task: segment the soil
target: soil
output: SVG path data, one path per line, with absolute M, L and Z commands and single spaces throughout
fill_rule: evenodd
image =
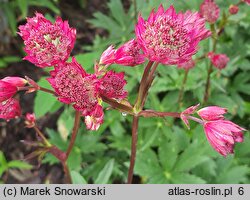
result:
M 106 13 L 108 12 L 107 4 L 107 0 L 100 0 L 82 1 L 87 3 L 82 7 L 77 3 L 81 1 L 61 0 L 58 6 L 61 12 L 62 19 L 69 21 L 70 26 L 77 28 L 77 40 L 76 45 L 72 53 L 73 55 L 82 52 L 81 46 L 84 44 L 91 44 L 94 38 L 95 34 L 106 35 L 105 31 L 91 27 L 87 20 L 88 19 L 92 18 L 94 12 L 99 11 Z M 20 119 L 12 120 L 7 123 L 6 121 L 2 120 L 0 122 L 0 150 L 5 154 L 7 161 L 23 159 L 32 152 L 32 147 L 22 142 L 23 140 L 31 142 L 36 140 L 35 130 L 25 128 L 24 121 L 21 117 Z M 40 167 L 36 167 L 31 170 L 10 170 L 2 176 L 2 180 L 6 183 L 64 183 L 64 177 L 61 165 L 55 165 L 51 166 L 42 164 Z M 43 70 L 26 61 L 20 61 L 22 62 L 12 63 L 7 68 L 0 68 L 0 78 L 7 76 L 18 76 L 22 77 L 27 76 L 36 81 L 47 73 L 43 71 Z M 8 29 L 6 33 L 7 42 L 1 44 L 1 39 L 0 42 L 0 57 L 8 55 L 23 57 L 22 48 L 23 42 L 20 37 L 13 37 Z M 53 114 L 48 114 L 37 121 L 39 128 L 46 127 L 56 129 L 56 122 L 62 111 L 62 109 Z M 35 92 L 27 95 L 20 94 L 15 98 L 20 98 L 21 100 L 22 113 L 33 112 Z M 35 11 L 43 13 L 49 11 L 40 7 L 30 7 L 28 16 L 33 16 Z M 36 158 L 28 161 L 33 165 L 38 166 Z M 124 5 L 128 7 L 130 1 L 123 1 Z M 21 20 L 19 24 L 23 24 L 26 22 Z

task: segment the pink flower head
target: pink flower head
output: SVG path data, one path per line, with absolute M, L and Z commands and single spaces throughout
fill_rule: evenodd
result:
M 119 73 L 117 73 L 113 71 L 108 71 L 100 80 L 101 84 L 100 91 L 101 94 L 109 98 L 124 99 L 126 96 L 127 98 L 127 91 L 124 90 L 124 86 L 126 85 L 126 81 L 124 78 L 124 74 L 123 72 Z
M 213 1 L 215 0 L 204 0 L 204 1 L 200 6 L 200 12 L 201 16 L 205 18 L 206 20 L 207 21 L 212 24 L 216 22 L 219 17 L 220 13 L 220 11 L 219 6 Z
M 237 14 L 239 10 L 239 7 L 236 5 L 230 5 L 229 9 L 229 13 L 233 15 Z
M 208 54 L 208 58 L 210 59 L 212 63 L 216 68 L 221 69 L 225 68 L 230 59 L 228 58 L 226 54 L 214 54 L 213 52 L 209 52 Z
M 190 128 L 188 118 L 187 116 L 190 115 L 194 114 L 199 106 L 200 106 L 200 104 L 196 104 L 198 105 L 192 106 L 183 111 L 180 116 L 182 120 L 188 128 L 189 130 Z
M 110 46 L 102 53 L 99 63 L 99 65 L 108 65 L 108 66 L 112 64 L 114 64 L 115 58 L 115 50 L 113 46 L 112 45 Z
M 36 13 L 36 16 L 32 18 L 27 18 L 27 24 L 19 26 L 19 30 L 20 30 L 19 34 L 24 41 L 25 47 L 24 49 L 27 55 L 24 59 L 25 59 L 40 67 L 52 66 L 62 61 L 66 61 L 69 57 L 74 45 L 76 38 L 76 30 L 69 27 L 68 21 L 64 21 L 59 17 L 57 18 L 54 24 L 53 24 L 48 20 L 40 13 Z
M 136 38 L 143 51 L 145 55 L 149 60 L 158 62 L 164 64 L 168 64 L 173 65 L 182 63 L 187 61 L 191 59 L 192 55 L 196 53 L 198 49 L 198 43 L 209 36 L 212 33 L 205 28 L 205 22 L 204 18 L 200 17 L 199 13 L 197 12 L 192 13 L 190 10 L 185 13 L 179 13 L 177 14 L 173 6 L 171 6 L 165 11 L 161 4 L 156 13 L 155 14 L 154 9 L 147 20 L 145 20 L 140 16 L 139 16 L 138 22 L 135 28 Z
M 0 102 L 2 102 L 10 98 L 15 95 L 17 91 L 17 87 L 13 85 L 10 83 L 0 80 Z
M 19 101 L 13 98 L 9 98 L 8 100 L 1 102 L 0 103 L 0 118 L 7 120 L 9 120 L 20 116 L 21 114 L 21 110 L 20 106 Z
M 120 65 L 129 66 L 135 66 L 143 63 L 145 59 L 144 55 L 142 54 L 141 49 L 139 45 L 135 39 L 132 39 L 124 44 L 119 48 L 116 50 L 115 55 L 115 63 Z
M 100 83 L 99 82 L 95 75 L 87 74 L 80 64 L 79 65 L 73 57 L 72 62 L 68 63 L 59 63 L 55 68 L 55 70 L 50 72 L 51 78 L 47 79 L 52 86 L 55 90 L 59 97 L 57 98 L 62 102 L 68 104 L 73 104 L 73 106 L 76 110 L 81 111 L 83 116 L 90 115 L 95 109 L 98 104 L 98 95 Z
M 87 129 L 91 130 L 95 130 L 95 131 L 99 129 L 100 126 L 103 122 L 104 115 L 103 111 L 102 106 L 98 105 L 94 111 L 93 111 L 91 115 L 85 116 L 85 122 Z
M 191 59 L 186 62 L 180 64 L 176 67 L 181 68 L 187 70 L 189 70 L 193 68 L 194 66 L 195 68 L 195 64 L 196 64 L 194 60 L 192 59 Z
M 244 0 L 245 3 L 249 5 L 250 5 L 250 0 Z
M 2 79 L 1 80 L 9 83 L 13 85 L 14 86 L 18 87 L 22 87 L 27 84 L 27 80 L 23 79 L 25 78 L 15 77 L 6 77 Z
M 216 106 L 208 106 L 210 107 L 206 107 L 201 109 L 197 112 L 200 117 L 205 120 L 212 121 L 210 120 L 215 120 L 224 119 L 224 114 L 227 113 L 227 109 Z
M 36 118 L 34 113 L 27 113 L 25 117 L 25 121 L 26 127 L 31 128 L 35 126 Z
M 243 142 L 243 135 L 242 131 L 246 130 L 230 121 L 222 119 L 218 119 L 220 120 L 208 121 L 203 124 L 203 125 L 206 136 L 212 147 L 223 156 L 234 153 L 234 144 L 237 142 Z

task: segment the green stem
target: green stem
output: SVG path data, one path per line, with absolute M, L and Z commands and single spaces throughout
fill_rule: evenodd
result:
M 76 110 L 75 117 L 74 125 L 71 138 L 70 141 L 70 143 L 66 152 L 66 158 L 65 162 L 67 160 L 71 152 L 75 142 L 77 135 L 79 127 L 81 114 L 78 110 L 77 112 Z
M 49 147 L 51 147 L 52 146 L 41 131 L 39 129 L 36 125 L 33 127 L 36 132 L 39 136 L 39 138 L 40 136 L 46 146 Z
M 130 163 L 128 175 L 128 179 L 127 183 L 130 184 L 132 183 L 133 178 L 134 164 L 135 166 L 136 152 L 137 141 L 138 131 L 138 127 L 139 117 L 135 116 L 133 118 L 132 129 L 132 133 L 131 150 Z
M 179 90 L 178 103 L 179 107 L 183 106 L 182 105 L 183 95 L 187 79 L 189 71 L 190 70 L 185 70 L 185 72 L 183 80 L 180 91 Z

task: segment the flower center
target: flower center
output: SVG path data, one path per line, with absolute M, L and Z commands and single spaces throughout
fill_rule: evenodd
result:
M 151 53 L 158 55 L 163 58 L 167 56 L 179 57 L 185 54 L 189 47 L 190 39 L 188 36 L 188 32 L 187 31 L 181 24 L 178 20 L 173 19 L 168 16 L 161 16 L 153 23 L 151 24 L 147 22 L 146 23 L 146 30 L 143 36 L 146 40 L 146 46 L 154 52 Z

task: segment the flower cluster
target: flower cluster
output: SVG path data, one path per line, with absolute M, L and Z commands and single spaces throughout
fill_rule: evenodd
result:
M 102 55 L 99 64 L 95 66 L 96 72 L 95 74 L 88 74 L 76 60 L 73 56 L 71 63 L 67 61 L 74 46 L 76 35 L 76 31 L 74 28 L 70 28 L 67 21 L 62 21 L 62 19 L 58 17 L 55 22 L 55 24 L 53 24 L 40 13 L 36 13 L 36 16 L 32 18 L 28 18 L 26 24 L 19 27 L 20 30 L 19 35 L 23 38 L 25 46 L 25 50 L 28 55 L 25 58 L 37 66 L 40 67 L 54 66 L 54 70 L 50 71 L 50 77 L 46 79 L 54 89 L 59 101 L 66 104 L 71 104 L 75 110 L 79 111 L 85 118 L 85 122 L 88 129 L 97 130 L 102 122 L 104 115 L 102 105 L 102 100 L 101 96 L 117 99 L 126 99 L 127 93 L 124 89 L 126 82 L 124 79 L 124 73 L 117 73 L 113 71 L 107 71 L 106 67 L 112 64 L 133 65 L 137 65 L 144 62 L 144 57 L 141 53 L 137 43 L 134 39 L 126 43 L 116 50 L 115 51 L 111 45 Z
M 182 112 L 181 117 L 185 124 L 188 125 L 188 119 L 194 120 L 202 124 L 207 138 L 213 148 L 222 155 L 226 156 L 235 152 L 233 150 L 236 142 L 243 142 L 243 131 L 245 131 L 245 129 L 230 121 L 225 119 L 223 115 L 228 111 L 224 108 L 223 108 L 216 106 L 211 106 L 203 108 L 197 111 L 197 113 L 201 118 L 201 120 L 190 116 L 191 115 L 195 113 L 197 108 L 198 108 L 198 104 L 197 106 L 193 106 L 189 108 Z
M 56 95 L 59 101 L 65 104 L 69 104 L 84 117 L 85 122 L 87 129 L 93 130 L 97 130 L 103 122 L 104 116 L 102 102 L 108 99 L 108 102 L 114 102 L 118 104 L 127 97 L 128 93 L 124 88 L 126 84 L 125 75 L 123 72 L 118 73 L 112 70 L 108 70 L 109 66 L 115 64 L 133 67 L 144 63 L 146 58 L 150 61 L 148 67 L 154 66 L 148 72 L 149 77 L 143 76 L 145 81 L 144 86 L 139 88 L 139 93 L 144 97 L 153 79 L 153 73 L 159 63 L 167 65 L 175 65 L 188 71 L 196 65 L 197 60 L 191 58 L 198 50 L 200 41 L 204 40 L 212 34 L 205 26 L 207 22 L 214 24 L 220 16 L 220 9 L 214 0 L 204 0 L 200 7 L 200 12 L 194 12 L 188 11 L 184 13 L 177 13 L 172 5 L 166 11 L 161 4 L 155 13 L 153 9 L 146 21 L 140 14 L 135 29 L 135 37 L 120 46 L 116 50 L 113 45 L 109 46 L 102 54 L 98 62 L 95 63 L 93 74 L 87 73 L 74 57 L 68 61 L 76 40 L 76 30 L 70 27 L 67 21 L 63 21 L 59 16 L 54 24 L 45 18 L 42 14 L 38 13 L 32 18 L 27 18 L 27 24 L 19 26 L 19 34 L 24 41 L 25 47 L 24 49 L 27 54 L 25 59 L 42 68 L 47 67 L 53 67 L 48 80 L 54 90 L 49 92 Z M 214 149 L 224 156 L 233 152 L 234 144 L 243 141 L 243 133 L 244 129 L 230 121 L 226 120 L 223 115 L 226 113 L 226 109 L 215 106 L 212 106 L 201 109 L 197 112 L 200 118 L 193 117 L 199 105 L 195 105 L 187 109 L 178 115 L 189 128 L 189 120 L 197 121 L 203 125 L 208 140 Z M 31 92 L 41 89 L 34 81 L 28 78 L 24 79 L 17 77 L 7 77 L 0 80 L 0 118 L 9 119 L 22 115 L 19 103 L 13 96 L 27 83 L 30 85 L 26 91 Z M 217 54 L 210 52 L 208 56 L 214 66 L 219 69 L 225 68 L 230 59 L 224 54 Z M 25 123 L 28 128 L 34 127 L 36 119 L 34 114 L 27 114 Z M 231 6 L 228 11 L 232 14 L 236 14 L 238 10 L 235 6 Z M 211 31 L 216 35 L 215 25 L 211 25 Z M 131 105 L 132 114 L 137 115 L 141 112 L 134 112 Z M 244 1 L 250 4 L 248 0 Z M 124 103 L 123 108 L 127 106 Z M 156 61 L 156 65 L 152 64 Z

